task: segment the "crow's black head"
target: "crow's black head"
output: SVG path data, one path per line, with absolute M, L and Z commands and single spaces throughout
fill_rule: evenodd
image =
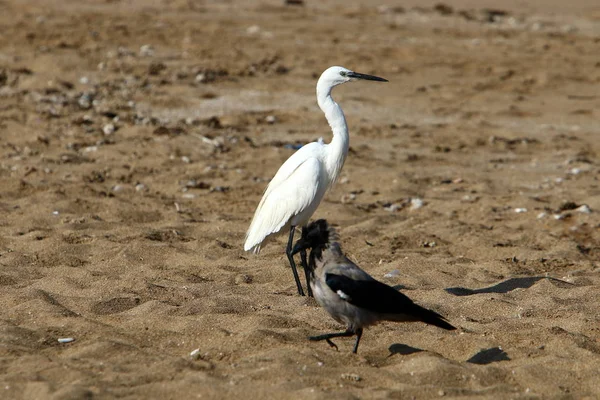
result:
M 324 249 L 333 241 L 337 240 L 337 235 L 334 229 L 330 227 L 326 220 L 320 219 L 313 222 L 306 227 L 303 231 L 302 237 L 297 241 L 293 249 L 293 255 L 303 250 L 311 249 L 311 253 L 320 260 L 322 251 Z

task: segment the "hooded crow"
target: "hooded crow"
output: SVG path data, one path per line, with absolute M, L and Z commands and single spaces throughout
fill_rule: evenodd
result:
M 338 322 L 346 325 L 347 329 L 343 332 L 332 333 L 309 337 L 313 341 L 325 340 L 330 346 L 338 348 L 330 339 L 338 337 L 356 337 L 353 353 L 357 353 L 358 347 L 364 328 L 382 321 L 410 322 L 419 321 L 448 330 L 457 329 L 450 324 L 439 314 L 416 304 L 406 296 L 390 286 L 376 280 L 347 258 L 341 250 L 335 230 L 329 226 L 326 220 L 321 219 L 311 223 L 294 246 L 293 254 L 311 249 L 308 264 L 310 283 L 316 301 Z

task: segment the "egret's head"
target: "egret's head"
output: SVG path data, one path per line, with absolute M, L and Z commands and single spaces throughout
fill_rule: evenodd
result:
M 375 76 L 363 74 L 355 72 L 343 67 L 337 66 L 332 66 L 323 72 L 319 80 L 318 85 L 322 85 L 331 88 L 336 86 L 350 81 L 361 80 L 370 80 L 374 81 L 387 82 L 386 79 Z

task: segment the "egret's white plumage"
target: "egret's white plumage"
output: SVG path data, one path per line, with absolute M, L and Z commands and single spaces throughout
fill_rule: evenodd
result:
M 285 227 L 290 227 L 290 242 L 293 238 L 293 233 L 296 226 L 305 226 L 319 205 L 327 190 L 336 181 L 343 166 L 349 149 L 349 136 L 344 112 L 331 96 L 331 91 L 335 86 L 358 79 L 385 81 L 385 79 L 357 73 L 342 67 L 335 66 L 327 69 L 318 80 L 316 89 L 318 105 L 324 113 L 333 133 L 332 141 L 328 145 L 321 140 L 307 144 L 294 153 L 279 169 L 269 184 L 258 206 L 246 235 L 244 250 L 258 253 L 265 240 L 270 236 L 279 232 Z M 289 259 L 291 256 L 291 244 L 289 242 L 287 251 Z M 292 258 L 290 260 L 296 278 L 295 266 Z M 302 294 L 301 287 L 297 279 L 298 291 Z

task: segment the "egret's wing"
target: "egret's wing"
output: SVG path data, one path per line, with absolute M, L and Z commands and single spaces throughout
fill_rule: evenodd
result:
M 267 195 L 278 187 L 284 182 L 306 161 L 322 151 L 322 145 L 314 141 L 303 146 L 285 161 L 280 167 L 275 175 L 271 180 L 264 193 L 261 203 L 264 201 Z
M 288 163 L 292 157 L 283 165 L 269 185 L 258 206 L 246 236 L 246 241 L 244 247 L 246 251 L 253 249 L 257 250 L 257 246 L 269 235 L 277 232 L 288 223 L 291 218 L 307 209 L 316 198 L 317 192 L 327 183 L 323 181 L 320 161 L 314 157 L 304 159 L 290 172 L 288 168 L 296 163 Z

